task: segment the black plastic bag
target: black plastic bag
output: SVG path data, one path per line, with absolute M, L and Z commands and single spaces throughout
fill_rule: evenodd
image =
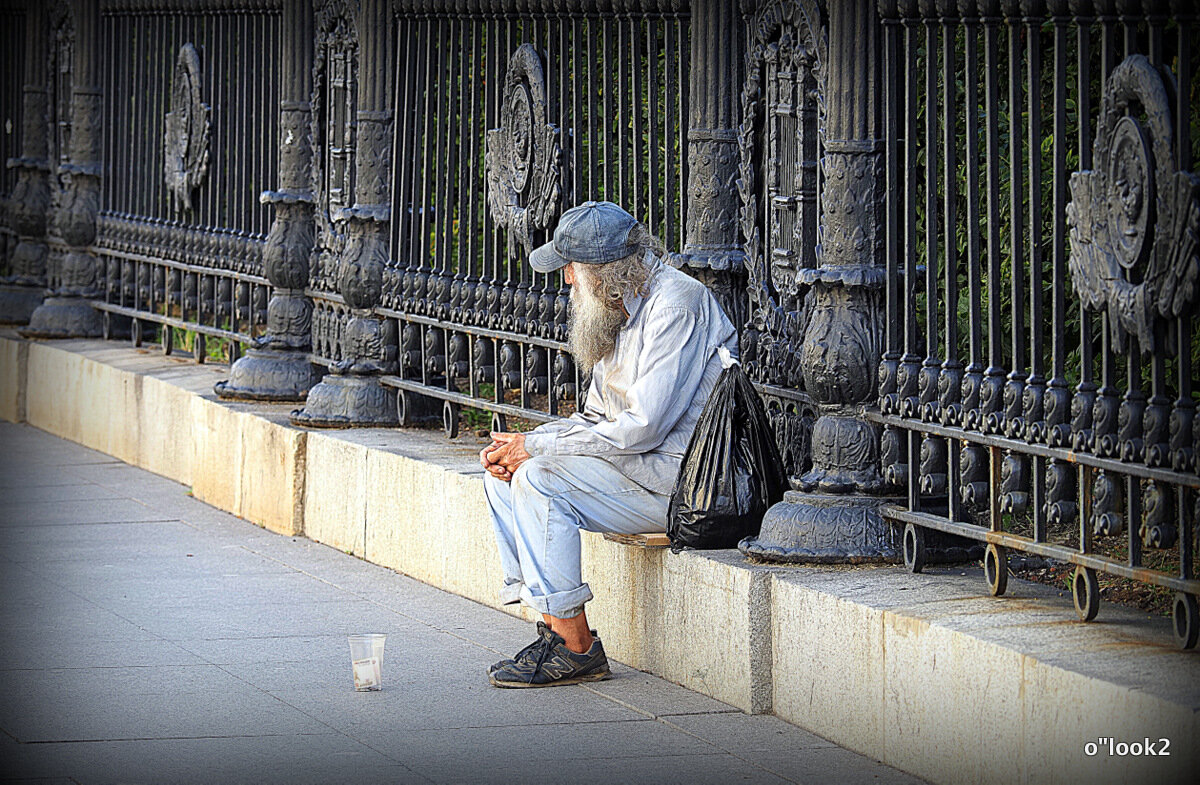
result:
M 744 536 L 758 535 L 764 513 L 773 504 L 781 500 L 789 485 L 761 400 L 738 363 L 724 367 L 693 433 L 671 496 L 668 516 L 667 533 L 673 546 L 700 549 L 734 548 Z

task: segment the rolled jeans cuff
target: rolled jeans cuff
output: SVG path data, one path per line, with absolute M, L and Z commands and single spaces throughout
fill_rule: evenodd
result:
M 593 595 L 587 582 L 574 589 L 542 596 L 536 596 L 531 593 L 525 584 L 520 584 L 520 599 L 527 605 L 541 614 L 563 619 L 577 616 L 583 612 L 585 603 L 592 599 Z
M 524 589 L 524 584 L 518 580 L 514 582 L 503 584 L 500 591 L 500 601 L 502 605 L 514 604 L 520 602 L 522 590 Z

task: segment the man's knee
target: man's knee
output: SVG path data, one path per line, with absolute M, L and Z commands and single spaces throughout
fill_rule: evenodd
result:
M 547 495 L 553 495 L 560 492 L 570 486 L 568 478 L 556 456 L 533 456 L 522 463 L 514 474 L 512 480 L 513 490 L 517 492 L 528 489 Z

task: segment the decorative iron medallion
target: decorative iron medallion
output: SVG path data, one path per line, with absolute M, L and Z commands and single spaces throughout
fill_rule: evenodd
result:
M 488 130 L 485 159 L 489 206 L 493 219 L 498 225 L 507 229 L 509 255 L 514 258 L 519 245 L 522 256 L 527 256 L 534 244 L 532 232 L 550 228 L 561 207 L 563 162 L 559 128 L 547 122 L 547 104 L 544 72 L 539 54 L 531 44 L 523 44 L 513 53 L 507 68 L 500 111 L 500 128 Z
M 1174 143 L 1168 91 L 1158 71 L 1144 55 L 1132 55 L 1115 68 L 1105 86 L 1093 152 L 1093 170 L 1073 173 L 1070 182 L 1072 200 L 1067 207 L 1071 245 L 1070 266 L 1074 288 L 1088 309 L 1108 309 L 1114 341 L 1122 345 L 1127 334 L 1135 336 L 1143 350 L 1164 349 L 1154 345 L 1154 320 L 1179 318 L 1196 300 L 1200 283 L 1200 177 L 1184 171 L 1172 171 Z
M 172 197 L 175 209 L 190 212 L 192 208 L 192 193 L 203 181 L 206 175 L 209 156 L 210 107 L 201 101 L 201 74 L 199 57 L 193 44 L 187 43 L 181 48 L 174 70 L 171 92 L 171 111 L 166 115 L 164 176 L 168 190 Z

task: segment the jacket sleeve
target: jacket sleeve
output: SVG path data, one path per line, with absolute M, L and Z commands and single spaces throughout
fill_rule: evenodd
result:
M 567 427 L 547 432 L 535 431 L 526 436 L 525 448 L 532 455 L 581 455 L 598 456 L 647 453 L 658 447 L 690 407 L 701 384 L 712 349 L 705 345 L 705 335 L 696 329 L 698 320 L 694 310 L 673 306 L 655 308 L 648 316 L 642 350 L 638 358 L 638 375 L 625 395 L 629 406 L 612 419 L 589 420 L 593 413 L 602 411 L 602 396 L 593 383 L 583 417 L 566 419 Z

